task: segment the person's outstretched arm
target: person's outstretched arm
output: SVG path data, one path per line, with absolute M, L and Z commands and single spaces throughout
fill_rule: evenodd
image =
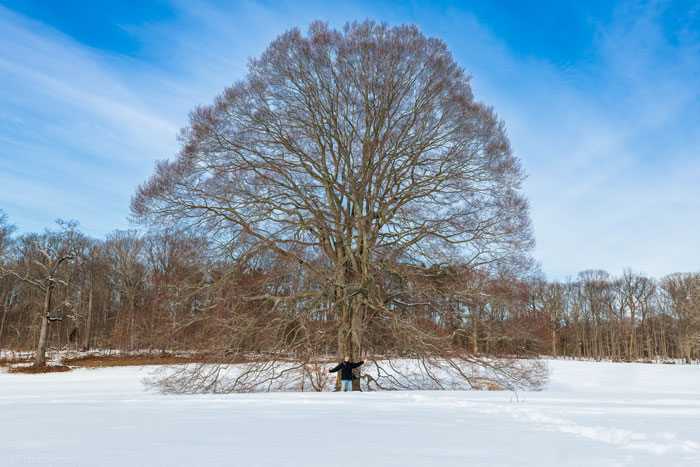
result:
M 360 362 L 354 363 L 351 364 L 351 368 L 356 368 L 364 364 L 366 360 L 366 359 L 362 360 Z
M 326 373 L 332 373 L 336 372 L 341 368 L 342 364 L 338 364 L 337 366 L 331 369 L 327 370 L 326 369 Z

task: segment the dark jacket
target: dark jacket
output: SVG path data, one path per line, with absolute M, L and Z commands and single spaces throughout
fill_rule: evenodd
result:
M 360 366 L 365 363 L 362 361 L 356 363 L 348 362 L 343 361 L 335 367 L 329 370 L 329 372 L 334 373 L 341 369 L 341 380 L 353 380 L 352 369 Z

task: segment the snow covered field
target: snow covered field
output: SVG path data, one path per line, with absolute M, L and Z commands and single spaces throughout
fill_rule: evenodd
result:
M 118 367 L 36 375 L 0 373 L 0 466 L 25 465 L 123 466 L 322 466 L 338 465 L 495 466 L 700 466 L 700 365 L 688 366 L 582 362 L 551 360 L 552 377 L 546 391 L 514 394 L 509 392 L 430 391 L 351 393 L 277 393 L 181 396 L 146 392 L 140 381 L 153 367 Z

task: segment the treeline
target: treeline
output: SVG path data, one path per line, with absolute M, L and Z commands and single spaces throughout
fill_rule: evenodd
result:
M 641 359 L 682 359 L 687 363 L 700 358 L 700 273 L 678 273 L 670 274 L 658 280 L 626 269 L 621 276 L 615 277 L 603 270 L 589 270 L 579 273 L 576 279 L 561 283 L 539 282 L 531 288 L 532 307 L 548 319 L 550 335 L 548 339 L 552 355 L 598 359 L 609 358 L 616 361 L 629 361 Z
M 93 239 L 80 232 L 76 223 L 59 222 L 59 228 L 43 232 L 16 235 L 5 217 L 0 218 L 0 349 L 34 350 L 42 336 L 42 325 L 47 322 L 47 348 L 94 349 L 160 349 L 205 351 L 231 343 L 258 352 L 278 348 L 278 343 L 266 340 L 285 338 L 256 332 L 255 323 L 277 319 L 286 310 L 240 301 L 239 296 L 252 297 L 260 286 L 292 287 L 285 265 L 260 260 L 255 268 L 237 270 L 204 239 L 165 231 L 142 232 L 136 230 L 114 231 L 104 239 Z M 700 273 L 675 273 L 658 280 L 627 270 L 619 278 L 599 270 L 581 272 L 573 281 L 551 283 L 531 273 L 524 279 L 506 271 L 486 273 L 448 268 L 431 278 L 443 282 L 435 291 L 459 283 L 461 294 L 444 299 L 440 306 L 452 311 L 448 313 L 414 304 L 405 310 L 415 327 L 451 337 L 463 351 L 483 355 L 524 353 L 624 361 L 644 359 L 682 359 L 688 363 L 700 357 Z M 320 353 L 334 354 L 336 336 L 332 334 L 332 314 L 321 305 L 304 324 L 307 333 L 328 334 Z M 412 352 L 396 335 L 373 335 L 369 351 L 387 354 L 404 354 Z
M 200 242 L 196 239 L 159 233 L 144 234 L 133 230 L 115 231 L 102 240 L 93 239 L 79 232 L 75 223 L 61 222 L 59 229 L 10 237 L 11 229 L 6 223 L 3 234 L 0 264 L 2 275 L 0 286 L 0 347 L 12 349 L 34 349 L 39 338 L 45 310 L 51 314 L 48 347 L 57 348 L 92 349 L 193 348 L 202 343 L 194 337 L 197 312 L 206 309 L 208 290 L 203 284 L 216 280 L 219 265 L 207 261 Z M 61 257 L 65 258 L 59 266 L 55 264 Z

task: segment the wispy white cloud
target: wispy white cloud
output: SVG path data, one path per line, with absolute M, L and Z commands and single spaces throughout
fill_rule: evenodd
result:
M 671 44 L 665 39 L 658 9 L 653 8 L 631 14 L 619 11 L 610 24 L 600 25 L 599 38 L 595 45 L 602 60 L 581 70 L 591 74 L 580 79 L 596 82 L 597 89 L 579 92 L 575 84 L 556 79 L 547 80 L 559 108 L 549 109 L 538 126 L 528 125 L 531 134 L 514 136 L 515 143 L 525 144 L 533 178 L 526 186 L 533 196 L 533 213 L 539 244 L 537 252 L 546 270 L 558 278 L 585 268 L 605 268 L 617 273 L 626 265 L 657 276 L 680 270 L 697 270 L 700 266 L 700 243 L 693 240 L 693 232 L 700 230 L 700 136 L 696 131 L 700 99 L 698 42 Z M 551 133 L 558 133 L 555 144 L 550 143 Z M 526 122 L 529 116 L 521 114 L 516 120 Z M 570 100 L 559 97 L 563 93 L 574 97 Z
M 697 35 L 687 32 L 675 43 L 668 38 L 668 25 L 663 23 L 664 6 L 653 4 L 649 7 L 619 8 L 608 21 L 596 25 L 597 33 L 590 49 L 580 60 L 562 64 L 544 58 L 519 54 L 470 14 L 442 19 L 446 38 L 458 59 L 471 72 L 476 95 L 493 106 L 506 123 L 516 153 L 520 156 L 529 175 L 524 187 L 531 200 L 533 218 L 538 244 L 535 255 L 550 277 L 561 278 L 587 268 L 603 268 L 619 273 L 625 265 L 658 276 L 676 271 L 700 269 L 700 243 L 692 239 L 700 227 L 700 136 L 696 129 L 700 119 L 700 42 Z M 458 25 L 469 25 L 467 33 L 454 33 Z
M 6 93 L 11 93 L 17 83 L 31 89 L 32 103 L 52 101 L 64 108 L 70 108 L 109 123 L 113 126 L 126 131 L 126 135 L 144 142 L 151 142 L 158 139 L 146 136 L 144 129 L 151 133 L 171 135 L 178 128 L 172 122 L 142 105 L 139 98 L 107 60 L 101 57 L 55 32 L 20 18 L 5 10 L 0 18 L 3 34 L 0 38 L 0 68 L 3 72 Z
M 23 230 L 40 230 L 56 217 L 78 218 L 90 233 L 101 234 L 113 228 L 125 226 L 125 206 L 137 181 L 131 174 L 144 179 L 155 159 L 169 157 L 176 149 L 175 135 L 184 118 L 180 122 L 160 109 L 144 103 L 128 72 L 136 67 L 123 57 L 104 56 L 41 24 L 29 20 L 0 7 L 0 108 L 5 116 L 0 127 L 0 172 L 4 181 L 0 186 L 0 204 Z M 144 73 L 139 79 L 154 78 Z

